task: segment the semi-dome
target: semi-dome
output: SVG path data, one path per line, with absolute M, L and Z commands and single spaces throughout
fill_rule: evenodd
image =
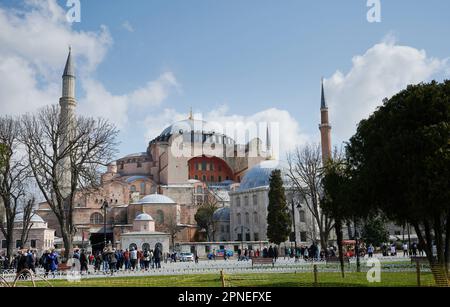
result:
M 153 219 L 149 214 L 143 213 L 141 214 L 139 214 L 135 219 L 135 221 L 153 221 Z
M 30 220 L 31 223 L 45 223 L 45 222 L 39 215 L 35 214 L 33 214 Z M 23 222 L 24 216 L 24 214 L 22 213 L 17 213 L 15 217 L 14 222 L 19 223 Z
M 273 171 L 277 169 L 282 170 L 286 169 L 286 165 L 282 162 L 277 160 L 267 160 L 263 161 L 249 170 L 242 179 L 241 183 L 238 190 L 247 190 L 256 188 L 261 187 L 269 186 L 270 182 L 270 177 Z M 287 181 L 285 174 L 284 177 L 284 181 Z
M 137 202 L 140 204 L 175 204 L 175 202 L 170 198 L 164 195 L 159 194 L 155 193 L 155 194 L 145 196 L 140 200 Z
M 230 208 L 228 207 L 224 207 L 215 211 L 213 215 L 213 220 L 216 222 L 229 222 L 230 220 Z

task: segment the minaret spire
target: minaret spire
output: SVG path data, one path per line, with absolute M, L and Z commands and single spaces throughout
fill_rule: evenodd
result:
M 192 120 L 194 119 L 193 115 L 193 111 L 192 106 L 190 109 L 189 118 L 187 119 Z
M 322 92 L 321 93 L 321 109 L 325 109 L 328 108 L 328 105 L 327 105 L 325 96 L 324 87 L 323 77 L 322 76 L 321 83 L 321 88 Z
M 270 123 L 267 123 L 266 140 L 266 151 L 268 156 L 266 157 L 270 160 L 273 159 L 272 144 L 271 145 L 270 128 Z
M 321 84 L 321 123 L 319 127 L 321 133 L 321 137 L 322 159 L 324 165 L 331 157 L 331 130 L 332 128 L 329 122 L 328 107 L 325 96 L 324 81 L 322 77 Z
M 61 132 L 59 148 L 59 152 L 62 153 L 69 145 L 75 132 L 75 125 L 76 115 L 75 113 L 77 104 L 75 96 L 75 83 L 76 81 L 74 65 L 72 57 L 72 48 L 70 47 L 62 79 L 62 96 L 60 99 L 60 118 Z M 71 181 L 71 167 L 70 158 L 66 157 L 65 159 L 62 159 L 59 168 L 59 179 L 61 190 L 64 198 L 70 193 Z

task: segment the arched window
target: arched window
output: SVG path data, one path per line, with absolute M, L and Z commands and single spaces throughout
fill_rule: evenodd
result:
M 248 196 L 245 196 L 244 199 L 244 205 L 247 206 L 249 205 L 249 200 Z
M 253 196 L 253 205 L 256 206 L 257 206 L 258 202 L 257 201 L 257 196 L 255 193 Z
M 137 245 L 135 243 L 131 243 L 129 246 L 129 250 L 131 251 L 132 250 L 137 250 Z
M 96 225 L 102 224 L 104 222 L 103 219 L 103 215 L 99 213 L 93 213 L 90 218 L 90 223 Z
M 132 185 L 130 188 L 130 190 L 132 193 L 136 192 L 136 186 Z
M 237 215 L 237 221 L 240 226 L 242 224 L 241 215 L 239 212 Z
M 247 213 L 249 212 L 245 213 L 245 221 L 246 225 L 249 225 L 250 223 L 249 213 Z
M 257 212 L 254 212 L 253 216 L 254 214 L 254 223 L 257 225 L 259 223 L 258 214 Z
M 145 190 L 146 186 L 145 188 L 145 182 L 143 182 L 140 184 L 141 194 L 141 195 L 145 195 Z
M 236 198 L 236 206 L 239 207 L 240 207 L 241 203 L 240 205 L 240 198 L 238 195 Z
M 306 216 L 305 211 L 301 210 L 299 213 L 300 217 L 300 222 L 304 223 L 305 221 L 306 223 Z
M 164 212 L 162 210 L 158 210 L 156 213 L 156 222 L 159 224 L 164 224 Z
M 146 243 L 145 242 L 142 246 L 142 250 L 145 251 L 145 250 L 150 251 L 150 244 Z

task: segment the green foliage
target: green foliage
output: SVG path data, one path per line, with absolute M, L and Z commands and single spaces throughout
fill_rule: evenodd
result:
M 365 222 L 363 226 L 362 233 L 362 237 L 363 241 L 367 244 L 373 244 L 373 246 L 380 246 L 384 243 L 389 241 L 389 233 L 386 228 L 386 221 L 380 217 L 375 217 L 377 218 L 370 219 Z
M 353 170 L 353 179 L 360 190 L 358 194 L 363 200 L 366 206 L 370 206 L 382 209 L 388 217 L 402 224 L 406 222 L 416 222 L 428 219 L 432 220 L 449 210 L 450 196 L 450 81 L 441 84 L 434 82 L 427 84 L 422 84 L 409 87 L 385 102 L 369 119 L 361 122 L 356 133 L 351 139 L 347 149 L 349 161 Z
M 199 208 L 196 213 L 194 217 L 197 224 L 200 228 L 205 229 L 209 240 L 211 239 L 210 237 L 211 231 L 215 231 L 213 230 L 214 226 L 214 223 L 213 216 L 216 210 L 218 209 L 215 203 L 206 202 L 206 203 Z
M 280 170 L 274 170 L 271 175 L 270 180 L 269 200 L 267 221 L 268 223 L 267 236 L 270 241 L 276 244 L 279 244 L 286 241 L 291 231 L 292 222 L 288 210 L 284 188 Z
M 365 206 L 381 211 L 387 218 L 401 224 L 409 224 L 413 226 L 424 249 L 429 262 L 438 266 L 440 271 L 447 277 L 450 260 L 450 121 L 450 80 L 440 84 L 434 81 L 428 84 L 422 84 L 411 86 L 388 100 L 368 119 L 361 122 L 358 127 L 357 132 L 350 140 L 347 151 L 352 173 L 352 180 L 357 188 L 355 192 Z M 435 281 L 443 286 L 448 286 L 448 278 L 442 278 L 435 272 Z M 433 257 L 433 240 L 435 244 L 436 257 Z

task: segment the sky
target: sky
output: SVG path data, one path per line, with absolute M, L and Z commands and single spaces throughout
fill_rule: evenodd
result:
M 0 0 L 0 115 L 15 115 L 33 111 L 46 105 L 58 103 L 61 92 L 61 77 L 70 44 L 76 59 L 78 113 L 82 115 L 106 117 L 120 128 L 118 156 L 145 151 L 149 141 L 174 121 L 186 119 L 191 107 L 196 117 L 215 122 L 270 122 L 279 124 L 279 142 L 281 155 L 307 143 L 319 143 L 320 101 L 320 84 L 323 76 L 326 96 L 329 105 L 333 145 L 340 146 L 355 133 L 358 122 L 371 114 L 382 102 L 410 84 L 445 79 L 450 76 L 450 17 L 450 2 L 445 0 L 381 0 L 381 22 L 369 22 L 367 0 L 336 1 L 332 0 L 140 0 L 124 1 L 80 0 L 80 22 L 70 23 L 66 17 L 70 9 L 66 0 Z

